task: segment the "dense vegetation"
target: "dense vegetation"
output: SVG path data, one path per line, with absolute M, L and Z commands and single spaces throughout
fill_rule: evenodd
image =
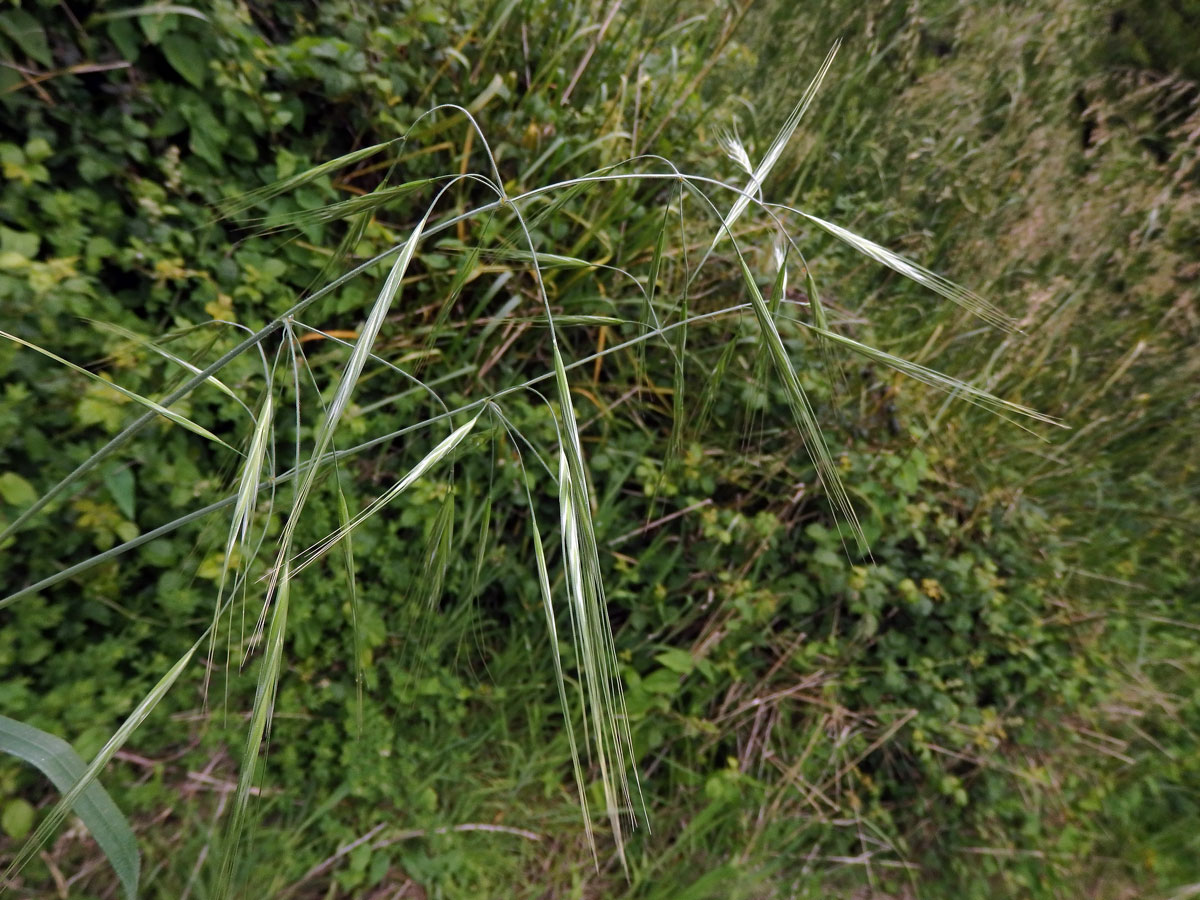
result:
M 701 3 L 219 1 L 200 7 L 41 0 L 0 10 L 0 745 L 0 855 L 11 897 L 120 896 L 122 863 L 73 818 L 55 828 L 61 794 L 16 748 L 17 734 L 59 735 L 101 771 L 116 845 L 127 819 L 141 853 L 140 895 L 150 897 L 1187 897 L 1200 879 L 1200 657 L 1194 575 L 1198 498 L 1200 52 L 1196 3 L 1047 1 L 988 6 L 941 0 L 857 4 Z

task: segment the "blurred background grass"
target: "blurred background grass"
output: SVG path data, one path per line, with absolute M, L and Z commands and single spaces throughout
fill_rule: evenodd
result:
M 212 204 L 404 131 L 433 104 L 460 102 L 478 116 L 510 193 L 566 179 L 639 153 L 656 153 L 695 174 L 741 183 L 717 136 L 733 126 L 757 161 L 837 36 L 845 46 L 764 195 L 836 222 L 977 290 L 1021 323 L 1021 334 L 996 333 L 801 221 L 791 224 L 837 331 L 1066 420 L 1071 432 L 1033 434 L 860 360 L 827 360 L 796 328 L 780 325 L 864 524 L 871 554 L 846 551 L 749 320 L 722 317 L 688 328 L 686 345 L 612 354 L 575 372 L 572 383 L 596 500 L 594 515 L 649 824 L 630 838 L 626 878 L 602 822 L 598 871 L 585 840 L 535 577 L 526 502 L 502 436 L 481 430 L 450 475 L 433 473 L 355 535 L 359 633 L 354 639 L 348 590 L 335 565 L 298 581 L 267 762 L 237 876 L 240 894 L 270 897 L 1187 897 L 1199 882 L 1195 547 L 1197 532 L 1197 157 L 1200 6 L 1192 2 L 876 3 L 747 3 L 214 3 L 194 15 L 69 2 L 15 5 L 1 12 L 0 301 L 5 329 L 155 397 L 182 379 L 176 366 L 91 319 L 170 340 L 171 351 L 203 366 L 239 340 L 233 325 L 191 327 L 213 319 L 257 328 L 328 277 L 345 226 L 312 221 L 294 235 L 255 237 L 242 223 L 212 222 Z M 206 520 L 0 610 L 0 712 L 64 736 L 87 758 L 211 619 L 225 526 Z M 196 666 L 120 755 L 104 782 L 140 837 L 145 896 L 210 897 L 225 853 L 222 836 L 256 670 L 217 663 L 207 703 Z M 433 382 L 453 407 L 550 369 L 534 282 L 486 216 L 424 244 L 376 352 Z M 179 428 L 159 428 L 2 545 L 5 595 L 228 493 L 233 468 Z M 33 353 L 0 346 L 0 515 L 6 523 L 132 419 L 136 410 Z M 534 228 L 540 246 L 647 277 L 669 212 L 658 297 L 675 310 L 715 223 L 664 183 L 626 181 L 578 195 Z M 14 897 L 115 896 L 115 877 L 77 824 L 22 873 Z M 393 157 L 401 181 L 487 167 L 460 116 L 426 119 Z M 384 369 L 367 370 L 345 426 L 349 446 L 441 411 Z M 546 274 L 555 313 L 638 318 L 643 299 L 622 271 L 560 268 Z M 55 798 L 37 774 L 0 760 L 4 861 Z M 403 474 L 432 444 L 413 436 L 348 460 L 343 488 L 361 506 Z M 250 211 L 280 218 L 374 190 L 389 171 L 367 160 Z M 685 294 L 692 315 L 744 300 L 740 273 L 726 243 Z M 348 249 L 356 263 L 404 238 L 428 196 L 379 209 Z M 360 278 L 309 313 L 305 323 L 348 338 L 376 289 Z M 245 413 L 224 393 L 196 392 L 179 409 L 219 434 L 245 437 Z M 568 363 L 635 335 L 634 327 L 583 322 L 562 329 Z M 532 442 L 554 443 L 550 410 L 521 394 L 504 411 Z M 736 232 L 758 270 L 768 270 L 773 233 L 766 217 L 746 215 Z M 329 384 L 346 355 L 330 338 L 300 343 L 318 382 Z M 338 527 L 336 496 L 327 488 L 300 526 L 308 544 Z M 462 296 L 439 322 L 440 302 L 471 245 L 486 248 Z M 221 377 L 250 403 L 262 379 L 249 355 Z M 558 518 L 549 480 L 530 459 L 540 523 Z M 493 198 L 464 182 L 452 201 L 463 211 Z M 279 415 L 280 453 L 307 428 Z M 355 653 L 366 674 L 361 726 L 355 700 Z M 315 408 L 316 392 L 304 386 L 286 400 Z

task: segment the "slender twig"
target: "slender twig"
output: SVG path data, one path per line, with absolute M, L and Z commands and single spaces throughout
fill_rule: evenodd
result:
M 61 69 L 45 72 L 36 72 L 8 61 L 0 61 L 0 65 L 18 71 L 23 77 L 23 81 L 4 89 L 0 94 L 12 93 L 26 87 L 37 87 L 42 83 L 61 76 L 95 73 L 127 68 L 131 67 L 131 63 L 123 60 L 104 63 L 80 63 Z M 51 99 L 38 88 L 44 100 Z
M 644 525 L 634 530 L 609 541 L 609 546 L 614 547 L 625 541 L 655 529 L 675 519 L 701 508 L 711 505 L 713 501 L 711 497 L 703 500 L 671 513 Z
M 567 105 L 572 93 L 595 51 L 599 46 L 611 22 L 622 4 L 623 0 L 614 0 L 609 9 L 607 14 L 593 40 L 585 52 L 562 96 L 561 105 Z

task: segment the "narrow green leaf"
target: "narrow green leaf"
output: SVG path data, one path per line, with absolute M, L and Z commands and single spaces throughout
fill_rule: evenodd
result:
M 10 863 L 3 880 L 11 881 L 40 850 L 73 809 L 84 821 L 85 811 L 90 809 L 85 802 L 100 773 L 116 753 L 156 707 L 186 667 L 205 637 L 203 635 L 167 672 L 143 699 L 96 755 L 90 764 L 76 777 L 68 777 L 61 789 L 65 792 Z M 117 855 L 123 868 L 119 868 L 109 850 L 104 848 L 126 887 L 128 898 L 136 897 L 136 867 L 130 882 L 122 873 L 130 871 L 125 861 L 130 857 Z M 114 814 L 121 816 L 114 806 L 106 811 L 102 805 L 99 812 L 86 812 L 88 817 L 96 820 L 97 828 L 102 818 L 113 829 Z M 15 747 L 19 737 L 6 718 L 6 731 Z M 120 826 L 116 826 L 114 837 L 121 838 Z M 72 772 L 60 770 L 61 776 L 71 776 Z M 113 850 L 120 854 L 120 847 L 113 842 Z M 54 753 L 55 758 L 61 763 L 62 754 Z M 100 843 L 99 835 L 93 829 L 93 834 Z
M 145 16 L 182 15 L 208 22 L 208 16 L 193 7 L 182 5 L 162 3 L 163 4 L 149 4 L 142 6 L 97 13 L 88 19 L 89 23 L 102 21 Z
M 108 858 L 121 881 L 128 898 L 137 897 L 140 861 L 136 840 L 125 818 L 99 783 L 93 780 L 79 795 L 73 809 Z M 87 767 L 70 745 L 57 736 L 4 716 L 0 715 L 0 749 L 36 767 L 62 792 L 67 792 L 81 780 Z M 22 834 L 9 834 L 15 838 L 23 838 L 33 825 L 31 816 Z M 6 808 L 4 829 L 9 830 L 9 816 Z

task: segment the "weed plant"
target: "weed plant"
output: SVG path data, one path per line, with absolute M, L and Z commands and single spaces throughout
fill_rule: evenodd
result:
M 117 181 L 139 211 L 121 241 L 33 214 L 71 122 L 26 90 L 27 139 L 7 150 L 14 225 L 3 231 L 12 317 L 3 358 L 14 438 L 3 456 L 6 657 L 22 675 L 6 684 L 5 741 L 28 727 L 56 759 L 87 758 L 25 824 L 6 812 L 8 885 L 111 884 L 71 831 L 50 843 L 73 804 L 131 894 L 143 846 L 141 891 L 166 896 L 406 896 L 760 896 L 921 890 L 949 858 L 961 893 L 1059 891 L 1098 844 L 1079 818 L 1098 794 L 1052 785 L 1099 769 L 1047 718 L 1118 696 L 1096 673 L 1113 646 L 1078 629 L 1062 573 L 1084 567 L 1058 514 L 1023 498 L 1045 474 L 1004 466 L 981 495 L 967 475 L 980 446 L 1026 448 L 1024 426 L 1041 437 L 1082 410 L 1021 379 L 1048 358 L 1048 330 L 897 255 L 863 190 L 830 177 L 815 140 L 836 141 L 838 112 L 914 32 L 885 28 L 865 67 L 831 51 L 760 157 L 696 90 L 751 57 L 749 6 L 689 18 L 685 5 L 615 17 L 496 2 L 459 21 L 434 7 L 357 18 L 337 4 L 266 43 L 244 7 L 219 4 L 215 16 L 145 13 L 88 21 L 124 54 L 174 73 L 150 87 L 159 117 L 132 160 L 163 173 L 159 184 L 126 168 Z M 366 88 L 344 114 L 354 140 L 320 128 L 301 156 L 282 141 L 307 114 L 303 88 L 333 101 Z M 122 169 L 101 153 L 56 207 L 118 221 L 107 180 Z M 125 815 L 80 806 L 113 762 L 145 777 L 114 792 Z M 394 43 L 439 49 L 434 71 L 382 59 Z M 1001 335 L 981 373 L 951 377 L 985 337 Z M 223 169 L 271 188 L 211 190 Z M 949 407 L 898 385 L 914 380 L 939 389 Z M 281 141 L 270 161 L 239 132 Z M 29 775 L 14 768 L 1 787 L 24 796 Z M 110 290 L 119 269 L 150 289 Z M 645 151 L 673 144 L 686 168 Z M 785 204 L 769 202 L 778 183 L 798 186 Z M 18 424 L 35 395 L 48 415 Z M 81 733 L 70 752 L 45 734 Z M 185 203 L 196 229 L 171 227 Z M 111 127 L 138 134 L 138 118 L 126 115 Z M 203 61 L 216 46 L 238 64 Z

